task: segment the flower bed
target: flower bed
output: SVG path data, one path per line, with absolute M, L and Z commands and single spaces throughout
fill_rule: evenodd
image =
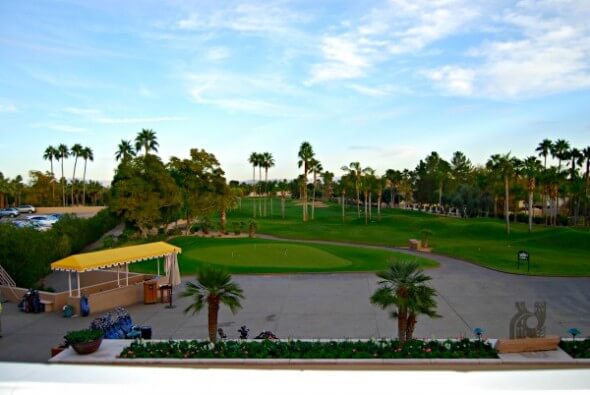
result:
M 559 347 L 567 353 L 574 358 L 590 358 L 590 339 L 584 339 L 586 340 L 566 341 L 561 340 Z
M 426 340 L 413 340 L 406 342 L 402 347 L 397 340 L 340 341 L 249 341 L 224 341 L 214 344 L 203 341 L 177 341 L 149 342 L 135 341 L 128 347 L 124 349 L 119 358 L 132 359 L 160 358 L 165 359 L 486 359 L 497 359 L 498 355 L 495 349 L 487 342 L 474 341 L 465 339 L 444 341 Z

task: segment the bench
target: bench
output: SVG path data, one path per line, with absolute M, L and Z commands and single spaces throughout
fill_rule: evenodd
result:
M 53 312 L 54 310 L 54 303 L 53 301 L 45 300 L 40 300 L 40 302 L 44 307 L 44 312 Z
M 409 242 L 409 248 L 412 250 L 416 250 L 416 251 L 420 249 L 421 247 L 421 241 L 414 239 L 410 239 Z
M 557 350 L 560 340 L 558 336 L 550 336 L 542 338 L 507 339 L 501 339 L 497 341 L 496 348 L 499 353 L 516 353 L 529 352 L 548 351 Z

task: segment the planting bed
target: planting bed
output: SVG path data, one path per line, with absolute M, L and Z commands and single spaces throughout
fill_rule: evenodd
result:
M 579 359 L 590 359 L 590 339 L 584 339 L 586 340 L 568 341 L 560 341 L 559 347 L 562 349 L 572 357 Z
M 245 341 L 221 341 L 214 345 L 205 341 L 181 341 L 147 342 L 136 341 L 124 349 L 118 358 L 125 359 L 287 359 L 446 359 L 497 359 L 498 355 L 495 349 L 487 342 L 465 340 L 452 340 L 441 341 L 431 340 L 413 340 L 406 342 L 403 346 L 396 340 L 342 341 Z

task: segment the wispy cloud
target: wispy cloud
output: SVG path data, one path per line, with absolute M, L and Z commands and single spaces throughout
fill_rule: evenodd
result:
M 554 93 L 582 89 L 590 87 L 590 26 L 587 22 L 590 18 L 590 8 L 587 2 L 576 0 L 562 2 L 546 1 L 521 1 L 515 6 L 505 10 L 497 19 L 497 23 L 504 31 L 513 32 L 509 37 L 487 41 L 467 52 L 473 61 L 462 64 L 451 64 L 432 69 L 422 71 L 421 74 L 432 80 L 439 89 L 446 94 L 461 96 L 473 96 L 506 99 L 515 99 L 541 96 Z
M 85 108 L 69 107 L 65 107 L 63 111 L 70 114 L 75 115 L 84 116 L 88 116 L 95 115 L 100 113 L 100 110 L 92 108 Z
M 215 62 L 223 60 L 229 58 L 231 53 L 230 52 L 228 48 L 222 47 L 213 47 L 215 48 L 211 48 L 206 52 L 205 57 L 210 61 Z
M 88 129 L 82 127 L 78 127 L 64 124 L 53 124 L 35 123 L 30 126 L 34 128 L 39 128 L 52 130 L 61 132 L 79 134 L 83 134 L 88 132 Z
M 100 117 L 95 119 L 97 123 L 106 124 L 131 124 L 152 123 L 171 122 L 184 121 L 189 119 L 185 117 L 171 116 L 161 116 L 159 117 L 149 117 L 127 118 L 122 118 Z
M 17 111 L 17 107 L 11 102 L 5 101 L 1 101 L 0 99 L 0 113 L 12 113 Z
M 388 96 L 394 92 L 395 88 L 391 85 L 387 85 L 374 87 L 358 84 L 352 84 L 348 87 L 356 92 L 367 96 L 378 97 Z

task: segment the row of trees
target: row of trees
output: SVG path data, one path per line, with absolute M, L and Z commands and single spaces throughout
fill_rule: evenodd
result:
M 195 219 L 207 224 L 213 214 L 219 214 L 221 231 L 225 232 L 227 224 L 227 212 L 237 204 L 237 196 L 234 190 L 227 185 L 224 172 L 214 155 L 203 150 L 191 149 L 189 159 L 173 157 L 165 164 L 156 153 L 159 145 L 156 134 L 153 130 L 144 129 L 137 135 L 134 146 L 128 141 L 122 140 L 115 155 L 120 162 L 112 182 L 109 206 L 111 210 L 139 229 L 144 237 L 152 230 L 160 228 L 164 225 L 182 219 L 186 221 L 186 232 L 190 232 Z

